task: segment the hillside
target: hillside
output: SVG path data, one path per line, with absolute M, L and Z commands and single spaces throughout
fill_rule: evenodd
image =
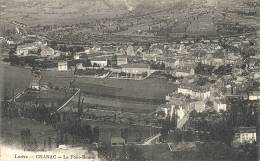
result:
M 38 1 L 30 0 L 11 0 L 9 1 L 0 1 L 0 21 L 10 21 L 14 20 L 25 23 L 30 24 L 51 24 L 55 23 L 55 24 L 59 23 L 63 24 L 64 23 L 75 23 L 75 21 L 86 21 L 89 19 L 97 17 L 106 17 L 115 16 L 117 13 L 126 12 L 120 9 L 116 11 L 112 8 L 106 3 L 102 0 L 54 0 L 56 1 L 48 0 L 36 0 Z
M 103 26 L 110 23 L 119 24 L 122 26 L 127 27 L 129 31 L 123 31 L 118 34 L 124 35 L 140 30 L 148 30 L 148 26 L 156 27 L 161 26 L 164 31 L 160 32 L 161 34 L 168 33 L 169 29 L 174 32 L 180 33 L 185 29 L 191 33 L 198 32 L 193 30 L 195 25 L 200 27 L 198 28 L 207 28 L 205 32 L 211 32 L 214 34 L 216 30 L 214 26 L 207 26 L 208 22 L 212 24 L 209 16 L 199 18 L 199 23 L 190 22 L 190 26 L 187 25 L 188 20 L 182 19 L 186 17 L 181 15 L 183 15 L 185 11 L 190 16 L 198 14 L 207 8 L 204 6 L 209 6 L 208 10 L 212 10 L 212 7 L 217 7 L 219 14 L 214 14 L 220 18 L 220 13 L 227 8 L 234 8 L 246 1 L 251 1 L 249 0 L 159 0 L 83 0 L 7 0 L 0 0 L 0 28 L 5 24 L 9 24 L 10 21 L 16 21 L 24 23 L 30 26 L 45 25 L 73 25 L 83 23 L 94 24 L 88 29 L 93 33 L 92 28 L 96 22 L 92 20 L 98 20 L 102 19 Z M 174 25 L 177 18 L 179 25 Z M 132 26 L 127 22 L 136 23 Z M 167 26 L 163 23 L 167 21 Z M 193 10 L 195 12 L 188 13 Z M 116 18 L 120 21 L 115 21 Z

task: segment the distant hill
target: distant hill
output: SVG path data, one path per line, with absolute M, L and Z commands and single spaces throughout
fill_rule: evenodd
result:
M 38 9 L 48 7 L 52 9 L 67 9 L 76 7 L 77 8 L 84 8 L 88 7 L 89 8 L 93 7 L 97 7 L 101 9 L 105 9 L 109 8 L 114 9 L 124 9 L 126 8 L 130 10 L 134 10 L 138 5 L 146 5 L 150 6 L 152 5 L 156 6 L 174 2 L 178 0 L 9 0 L 7 1 L 0 1 L 0 6 L 5 6 L 5 8 L 27 7 Z
M 82 21 L 86 21 L 92 18 L 106 18 L 113 17 L 129 12 L 136 10 L 138 6 L 141 11 L 146 8 L 159 7 L 177 1 L 183 1 L 181 0 L 0 0 L 0 21 L 10 21 L 14 20 L 19 21 L 26 23 L 32 23 L 36 24 L 41 23 L 73 23 L 77 20 Z
M 116 17 L 126 13 L 133 12 L 140 12 L 153 11 L 153 9 L 161 8 L 170 6 L 174 6 L 178 2 L 186 2 L 187 4 L 191 4 L 195 1 L 199 4 L 208 4 L 214 6 L 222 3 L 222 6 L 233 6 L 230 4 L 236 4 L 242 1 L 250 1 L 248 0 L 0 0 L 0 24 L 4 21 L 8 22 L 14 20 L 25 23 L 30 24 L 48 24 L 48 23 L 52 24 L 63 23 L 61 24 L 70 23 L 85 22 L 91 19 L 106 18 Z

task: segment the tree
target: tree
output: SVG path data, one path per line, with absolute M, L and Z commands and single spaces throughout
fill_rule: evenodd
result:
M 170 121 L 168 120 L 164 120 L 166 121 L 162 121 L 161 135 L 160 140 L 163 141 L 165 140 L 168 135 L 170 127 Z
M 43 148 L 45 151 L 47 143 L 45 139 L 44 140 L 44 148 Z
M 23 128 L 20 132 L 21 142 L 24 148 L 25 148 L 26 144 L 25 137 L 25 130 Z
M 121 131 L 121 137 L 125 139 L 127 142 L 128 136 L 128 128 L 122 128 Z
M 230 119 L 226 119 L 228 120 L 223 120 L 215 122 L 212 123 L 214 124 L 211 124 L 210 132 L 214 139 L 218 140 L 230 146 L 231 146 L 232 141 L 234 134 L 232 125 Z
M 68 135 L 66 133 L 64 139 L 64 144 L 68 144 L 69 143 L 68 139 Z
M 125 145 L 124 144 L 120 153 L 119 160 L 122 161 L 126 161 L 130 158 L 128 158 L 127 150 Z
M 246 48 L 242 50 L 241 50 L 240 54 L 243 58 L 244 59 L 251 57 L 249 56 L 254 56 L 256 53 L 256 49 L 255 49 L 252 47 L 248 48 Z
M 99 66 L 96 62 L 95 64 L 94 62 L 93 67 L 99 67 Z
M 2 102 L 1 101 L 2 106 L 1 104 L 2 108 L 2 114 L 1 112 L 2 116 L 7 116 L 8 110 L 8 101 L 7 88 L 5 88 L 4 91 L 4 98 Z
M 98 142 L 99 140 L 99 127 L 97 126 L 95 127 L 94 127 L 93 131 L 93 135 L 94 139 L 93 140 L 94 142 Z
M 144 155 L 142 149 L 136 146 L 130 146 L 128 149 L 128 161 L 143 161 L 145 160 Z
M 142 77 L 145 77 L 149 74 L 147 72 L 143 72 L 142 75 Z
M 247 156 L 245 157 L 249 160 L 256 160 L 260 158 L 257 158 L 259 153 L 258 149 L 257 144 L 256 142 L 251 143 L 253 144 L 249 143 L 246 143 L 240 146 L 239 148 L 242 149 Z
M 56 49 L 57 49 L 57 42 L 55 41 L 50 41 L 49 44 L 50 47 Z
M 52 147 L 52 142 L 51 137 L 48 137 L 48 148 L 51 149 Z
M 84 101 L 84 97 L 81 101 L 81 92 L 79 93 L 78 104 L 78 114 L 79 120 L 82 114 L 83 114 L 83 110 L 82 106 Z
M 36 138 L 34 138 L 33 141 L 33 149 L 36 150 L 38 149 L 38 144 Z

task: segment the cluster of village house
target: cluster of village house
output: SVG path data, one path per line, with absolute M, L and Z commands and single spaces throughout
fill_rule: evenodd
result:
M 52 48 L 48 47 L 46 42 L 37 41 L 39 42 L 35 42 L 27 44 L 19 45 L 16 50 L 16 55 L 20 57 L 32 56 L 37 55 L 41 57 L 46 57 L 54 55 L 54 50 Z
M 178 87 L 177 91 L 174 92 L 167 95 L 166 98 L 167 103 L 165 106 L 157 108 L 159 112 L 164 112 L 163 119 L 170 118 L 171 120 L 175 116 L 177 116 L 177 128 L 183 128 L 184 124 L 188 121 L 190 112 L 194 110 L 199 113 L 208 110 L 213 110 L 219 112 L 228 110 L 229 106 L 226 101 L 226 97 L 230 94 L 229 92 L 225 93 L 217 90 L 213 87 L 206 85 L 202 87 L 197 85 L 193 82 L 189 83 L 191 84 L 182 85 Z M 238 143 L 243 143 L 247 142 L 251 143 L 256 141 L 256 127 L 252 126 L 248 127 L 239 127 L 236 131 L 234 138 L 233 143 L 237 144 Z M 260 95 L 259 88 L 258 91 L 252 91 L 245 97 L 241 96 L 241 99 L 245 99 L 251 101 L 260 101 L 259 93 Z
M 77 62 L 76 67 L 78 69 L 86 69 L 84 62 L 84 60 L 89 59 L 92 66 L 101 67 L 99 68 L 121 66 L 123 72 L 138 73 L 149 72 L 150 70 L 149 64 L 143 62 L 152 61 L 165 64 L 165 69 L 170 69 L 169 72 L 177 77 L 186 77 L 195 75 L 194 69 L 197 63 L 213 66 L 219 66 L 227 64 L 235 64 L 242 61 L 241 56 L 236 52 L 225 49 L 219 44 L 219 40 L 204 40 L 197 42 L 191 41 L 184 41 L 179 43 L 167 44 L 153 44 L 148 47 L 146 46 L 134 46 L 130 45 L 126 47 L 104 46 L 100 47 L 96 46 L 92 47 L 86 47 L 85 51 L 74 53 L 73 54 L 73 60 L 82 60 Z M 57 65 L 59 71 L 66 71 L 71 69 L 70 60 L 62 60 L 58 59 L 63 55 L 67 56 L 72 54 L 68 52 L 55 51 L 49 47 L 48 47 L 46 43 L 38 42 L 18 46 L 17 49 L 16 55 L 20 57 L 31 56 L 41 49 L 37 56 L 53 60 L 55 58 L 58 60 Z M 230 45 L 231 45 L 235 48 L 241 46 L 246 46 L 250 44 L 249 39 L 244 38 L 244 41 L 231 41 Z M 251 58 L 250 65 L 253 66 L 259 60 L 256 58 Z
M 52 48 L 48 47 L 46 43 L 39 42 L 30 43 L 21 45 L 17 47 L 15 55 L 19 57 L 27 57 L 31 56 L 38 57 L 34 60 L 39 61 L 47 60 L 49 61 L 53 61 L 56 65 L 47 68 L 54 70 L 62 71 L 66 71 L 78 69 L 85 70 L 92 68 L 90 67 L 95 67 L 95 69 L 102 68 L 108 68 L 112 71 L 117 73 L 122 72 L 132 74 L 136 74 L 150 73 L 150 66 L 146 63 L 134 62 L 136 63 L 130 63 L 129 59 L 135 59 L 134 50 L 129 53 L 131 54 L 126 54 L 127 51 L 132 49 L 126 49 L 126 53 L 111 46 L 105 47 L 92 46 L 94 47 L 85 47 L 85 51 L 73 53 L 68 52 L 64 52 L 53 50 Z M 62 55 L 64 57 L 72 56 L 71 60 L 67 58 L 61 59 Z M 85 65 L 88 60 L 90 64 Z M 133 48 L 132 46 L 128 48 Z
M 175 60 L 171 64 L 165 63 L 166 67 L 170 67 L 177 70 L 175 76 L 179 77 L 181 76 L 185 78 L 183 82 L 181 82 L 177 90 L 171 93 L 166 96 L 167 105 L 159 108 L 158 110 L 164 112 L 164 118 L 168 117 L 173 118 L 173 114 L 177 114 L 177 128 L 181 128 L 189 118 L 189 113 L 194 110 L 198 112 L 202 112 L 209 109 L 219 112 L 228 110 L 228 107 L 226 99 L 229 96 L 237 96 L 244 100 L 255 101 L 260 101 L 259 93 L 260 95 L 259 89 L 255 89 L 251 91 L 246 90 L 253 85 L 249 83 L 251 78 L 259 83 L 260 65 L 259 63 L 260 57 L 259 53 L 248 58 L 247 68 L 242 70 L 238 65 L 243 61 L 241 55 L 233 51 L 223 49 L 220 45 L 214 44 L 204 44 L 200 43 L 195 45 L 200 49 L 193 48 L 189 50 L 183 46 L 183 48 L 180 46 L 179 50 L 181 50 L 178 55 L 188 53 L 189 56 L 185 56 L 181 59 Z M 219 66 L 228 64 L 232 65 L 232 76 L 228 75 L 224 75 L 220 78 L 216 80 L 215 84 L 206 83 L 202 85 L 197 84 L 198 78 L 194 71 L 194 64 L 199 63 L 206 65 L 218 67 Z M 256 141 L 256 127 L 242 127 L 237 129 L 237 132 L 235 136 L 240 143 Z M 250 41 L 248 40 L 241 41 L 234 41 L 229 43 L 229 45 L 237 48 L 249 45 Z M 192 67 L 191 69 L 186 72 L 177 69 L 182 66 L 185 69 Z M 246 71 L 250 71 L 248 75 L 242 75 Z M 193 51 L 193 57 L 191 56 L 190 51 Z
M 57 59 L 57 71 L 66 71 L 71 70 L 70 61 L 77 61 L 77 64 L 74 64 L 74 68 L 85 70 L 90 67 L 101 68 L 106 68 L 117 73 L 121 72 L 134 74 L 151 73 L 150 62 L 161 63 L 165 65 L 164 71 L 178 78 L 183 78 L 179 84 L 178 90 L 166 96 L 166 99 L 170 107 L 164 110 L 167 114 L 171 115 L 174 108 L 178 116 L 178 127 L 182 127 L 190 112 L 195 109 L 198 112 L 202 112 L 209 108 L 219 112 L 227 110 L 226 97 L 232 95 L 238 95 L 243 99 L 254 101 L 260 100 L 260 93 L 258 88 L 253 91 L 244 92 L 250 85 L 250 79 L 260 82 L 260 57 L 259 52 L 247 59 L 247 67 L 243 69 L 240 66 L 244 60 L 239 52 L 241 48 L 250 48 L 252 41 L 245 37 L 237 38 L 226 38 L 225 44 L 229 48 L 223 48 L 219 39 L 211 40 L 201 40 L 197 43 L 192 40 L 186 40 L 178 43 L 164 44 L 155 43 L 149 46 L 134 46 L 130 45 L 126 47 L 114 46 L 101 46 L 85 47 L 85 51 L 73 53 L 73 60 L 63 60 Z M 228 64 L 232 66 L 232 75 L 224 75 L 217 79 L 214 84 L 206 83 L 203 85 L 196 84 L 199 76 L 195 73 L 195 68 L 198 63 L 216 68 Z M 67 56 L 72 53 L 56 51 L 48 47 L 46 43 L 38 42 L 22 45 L 17 46 L 16 56 L 21 57 L 30 56 L 40 49 L 39 57 L 43 57 L 52 60 L 59 57 L 64 54 Z M 243 137 L 245 140 L 256 139 L 255 132 L 252 128 L 244 128 L 242 133 L 249 131 L 248 137 Z M 90 60 L 90 66 L 85 66 L 84 60 Z M 249 74 L 244 75 L 245 71 Z

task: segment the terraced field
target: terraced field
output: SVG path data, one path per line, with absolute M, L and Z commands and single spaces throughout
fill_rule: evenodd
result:
M 4 64 L 2 63 L 4 62 L 0 61 L 0 86 L 1 92 L 0 96 L 1 100 L 4 96 L 5 89 L 6 91 L 8 96 L 10 96 L 12 95 L 12 91 L 14 90 L 14 94 L 19 92 L 28 87 L 32 78 L 31 72 L 29 69 L 25 69 L 22 67 L 9 66 L 8 64 Z

